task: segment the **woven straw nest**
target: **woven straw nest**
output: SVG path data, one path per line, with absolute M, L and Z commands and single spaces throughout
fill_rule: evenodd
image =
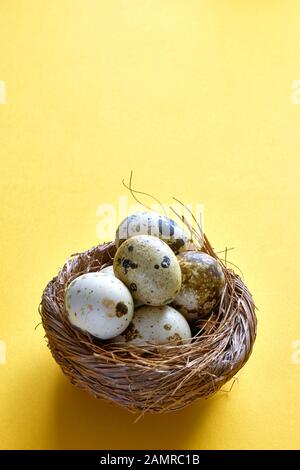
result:
M 119 345 L 98 340 L 72 327 L 67 318 L 64 305 L 64 291 L 69 282 L 82 273 L 94 271 L 111 264 L 115 253 L 115 245 L 112 241 L 71 257 L 53 280 L 49 282 L 43 293 L 40 311 L 49 347 L 54 358 L 73 384 L 98 398 L 110 400 L 132 411 L 157 413 L 181 409 L 198 398 L 206 398 L 219 390 L 228 380 L 232 379 L 249 358 L 256 335 L 256 322 L 255 308 L 251 294 L 238 275 L 219 259 L 205 236 L 202 250 L 220 261 L 224 271 L 226 284 L 220 303 L 207 320 L 201 320 L 192 330 L 194 339 L 184 344 L 172 344 L 155 347 L 148 346 Z

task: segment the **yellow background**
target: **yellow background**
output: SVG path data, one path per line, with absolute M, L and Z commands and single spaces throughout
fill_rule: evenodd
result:
M 209 0 L 0 0 L 0 79 L 6 82 L 6 105 L 0 105 L 1 205 L 0 338 L 7 345 L 7 363 L 0 366 L 0 448 L 202 448 L 298 448 L 300 443 L 300 365 L 292 362 L 292 343 L 300 338 L 299 289 L 299 188 L 300 106 L 292 103 L 292 82 L 300 78 L 300 2 L 284 0 Z M 39 321 L 37 310 L 43 288 L 70 254 L 98 244 L 96 208 L 102 203 L 117 204 L 118 195 L 127 195 L 120 181 L 129 176 L 130 169 L 134 169 L 136 187 L 145 189 L 167 201 L 174 195 L 187 202 L 205 204 L 205 231 L 218 249 L 234 246 L 229 258 L 241 267 L 258 306 L 259 330 L 253 354 L 230 394 L 220 393 L 209 401 L 196 403 L 180 413 L 160 416 L 150 415 L 133 425 L 133 415 L 114 406 L 97 401 L 70 385 L 53 360 L 45 344 L 42 327 L 34 328 Z

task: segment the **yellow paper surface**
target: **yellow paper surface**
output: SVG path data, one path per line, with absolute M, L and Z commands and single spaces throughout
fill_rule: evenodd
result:
M 1 157 L 0 251 L 0 447 L 29 449 L 92 448 L 126 449 L 143 448 L 235 449 L 240 448 L 298 448 L 300 441 L 300 406 L 299 219 L 300 77 L 300 4 L 297 0 L 282 1 L 122 0 L 2 0 L 0 4 L 0 153 Z M 136 188 L 148 191 L 169 203 L 173 195 L 190 204 L 204 203 L 206 232 L 215 248 L 235 247 L 228 258 L 241 268 L 258 307 L 258 335 L 253 354 L 230 394 L 220 393 L 209 401 L 196 403 L 178 414 L 145 417 L 136 424 L 132 415 L 115 406 L 97 401 L 71 386 L 51 357 L 44 340 L 42 327 L 35 328 L 39 321 L 38 306 L 43 288 L 71 253 L 82 251 L 98 243 L 102 204 L 112 204 L 119 209 L 119 196 L 129 196 L 120 181 L 128 178 L 131 168 L 134 172 Z

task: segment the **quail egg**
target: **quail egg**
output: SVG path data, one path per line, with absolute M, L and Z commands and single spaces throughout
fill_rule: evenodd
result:
M 120 246 L 125 240 L 133 236 L 140 235 L 151 235 L 159 238 L 166 242 L 175 253 L 186 250 L 189 242 L 189 237 L 185 231 L 173 220 L 156 212 L 142 212 L 140 213 L 132 214 L 123 220 L 116 231 L 116 247 Z
M 182 286 L 173 303 L 174 307 L 180 311 L 189 321 L 194 321 L 209 314 L 218 302 L 222 293 L 225 283 L 224 274 L 220 265 L 216 259 L 205 253 L 197 251 L 190 251 L 179 254 L 177 258 L 179 262 L 182 274 Z
M 123 334 L 114 339 L 118 342 L 126 342 L 134 344 L 150 343 L 155 344 L 163 344 L 178 341 L 186 340 L 191 338 L 191 331 L 189 325 L 184 316 L 170 306 L 152 307 L 154 306 L 145 306 L 138 309 L 135 313 L 133 320 Z
M 113 276 L 94 272 L 81 275 L 72 281 L 67 288 L 65 294 L 65 304 L 66 310 L 69 320 L 73 325 L 90 334 L 103 340 L 112 338 L 123 332 L 129 324 L 133 316 L 134 306 L 132 297 L 126 286 L 118 279 Z
M 174 253 L 166 243 L 156 237 L 145 235 L 137 235 L 125 241 L 118 249 L 114 258 L 114 273 L 129 289 L 134 299 L 135 300 L 144 304 L 159 306 L 172 302 L 179 291 L 181 286 L 181 270 L 177 259 Z

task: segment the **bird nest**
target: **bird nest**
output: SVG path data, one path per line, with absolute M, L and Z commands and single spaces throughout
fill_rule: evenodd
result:
M 219 304 L 211 315 L 192 326 L 193 339 L 181 344 L 175 343 L 160 346 L 146 345 L 118 344 L 97 339 L 73 327 L 67 319 L 64 302 L 64 295 L 67 285 L 76 277 L 87 272 L 99 271 L 102 267 L 112 264 L 116 248 L 113 242 L 100 245 L 85 252 L 74 255 L 68 260 L 55 278 L 49 282 L 43 293 L 40 311 L 48 345 L 55 360 L 73 384 L 98 398 L 112 401 L 134 412 L 151 412 L 156 413 L 179 410 L 198 398 L 207 398 L 215 393 L 240 370 L 250 356 L 255 339 L 257 322 L 255 312 L 255 307 L 251 294 L 239 276 L 223 262 L 219 258 L 212 248 L 205 235 L 201 250 L 212 256 L 221 263 L 225 276 L 225 287 Z

